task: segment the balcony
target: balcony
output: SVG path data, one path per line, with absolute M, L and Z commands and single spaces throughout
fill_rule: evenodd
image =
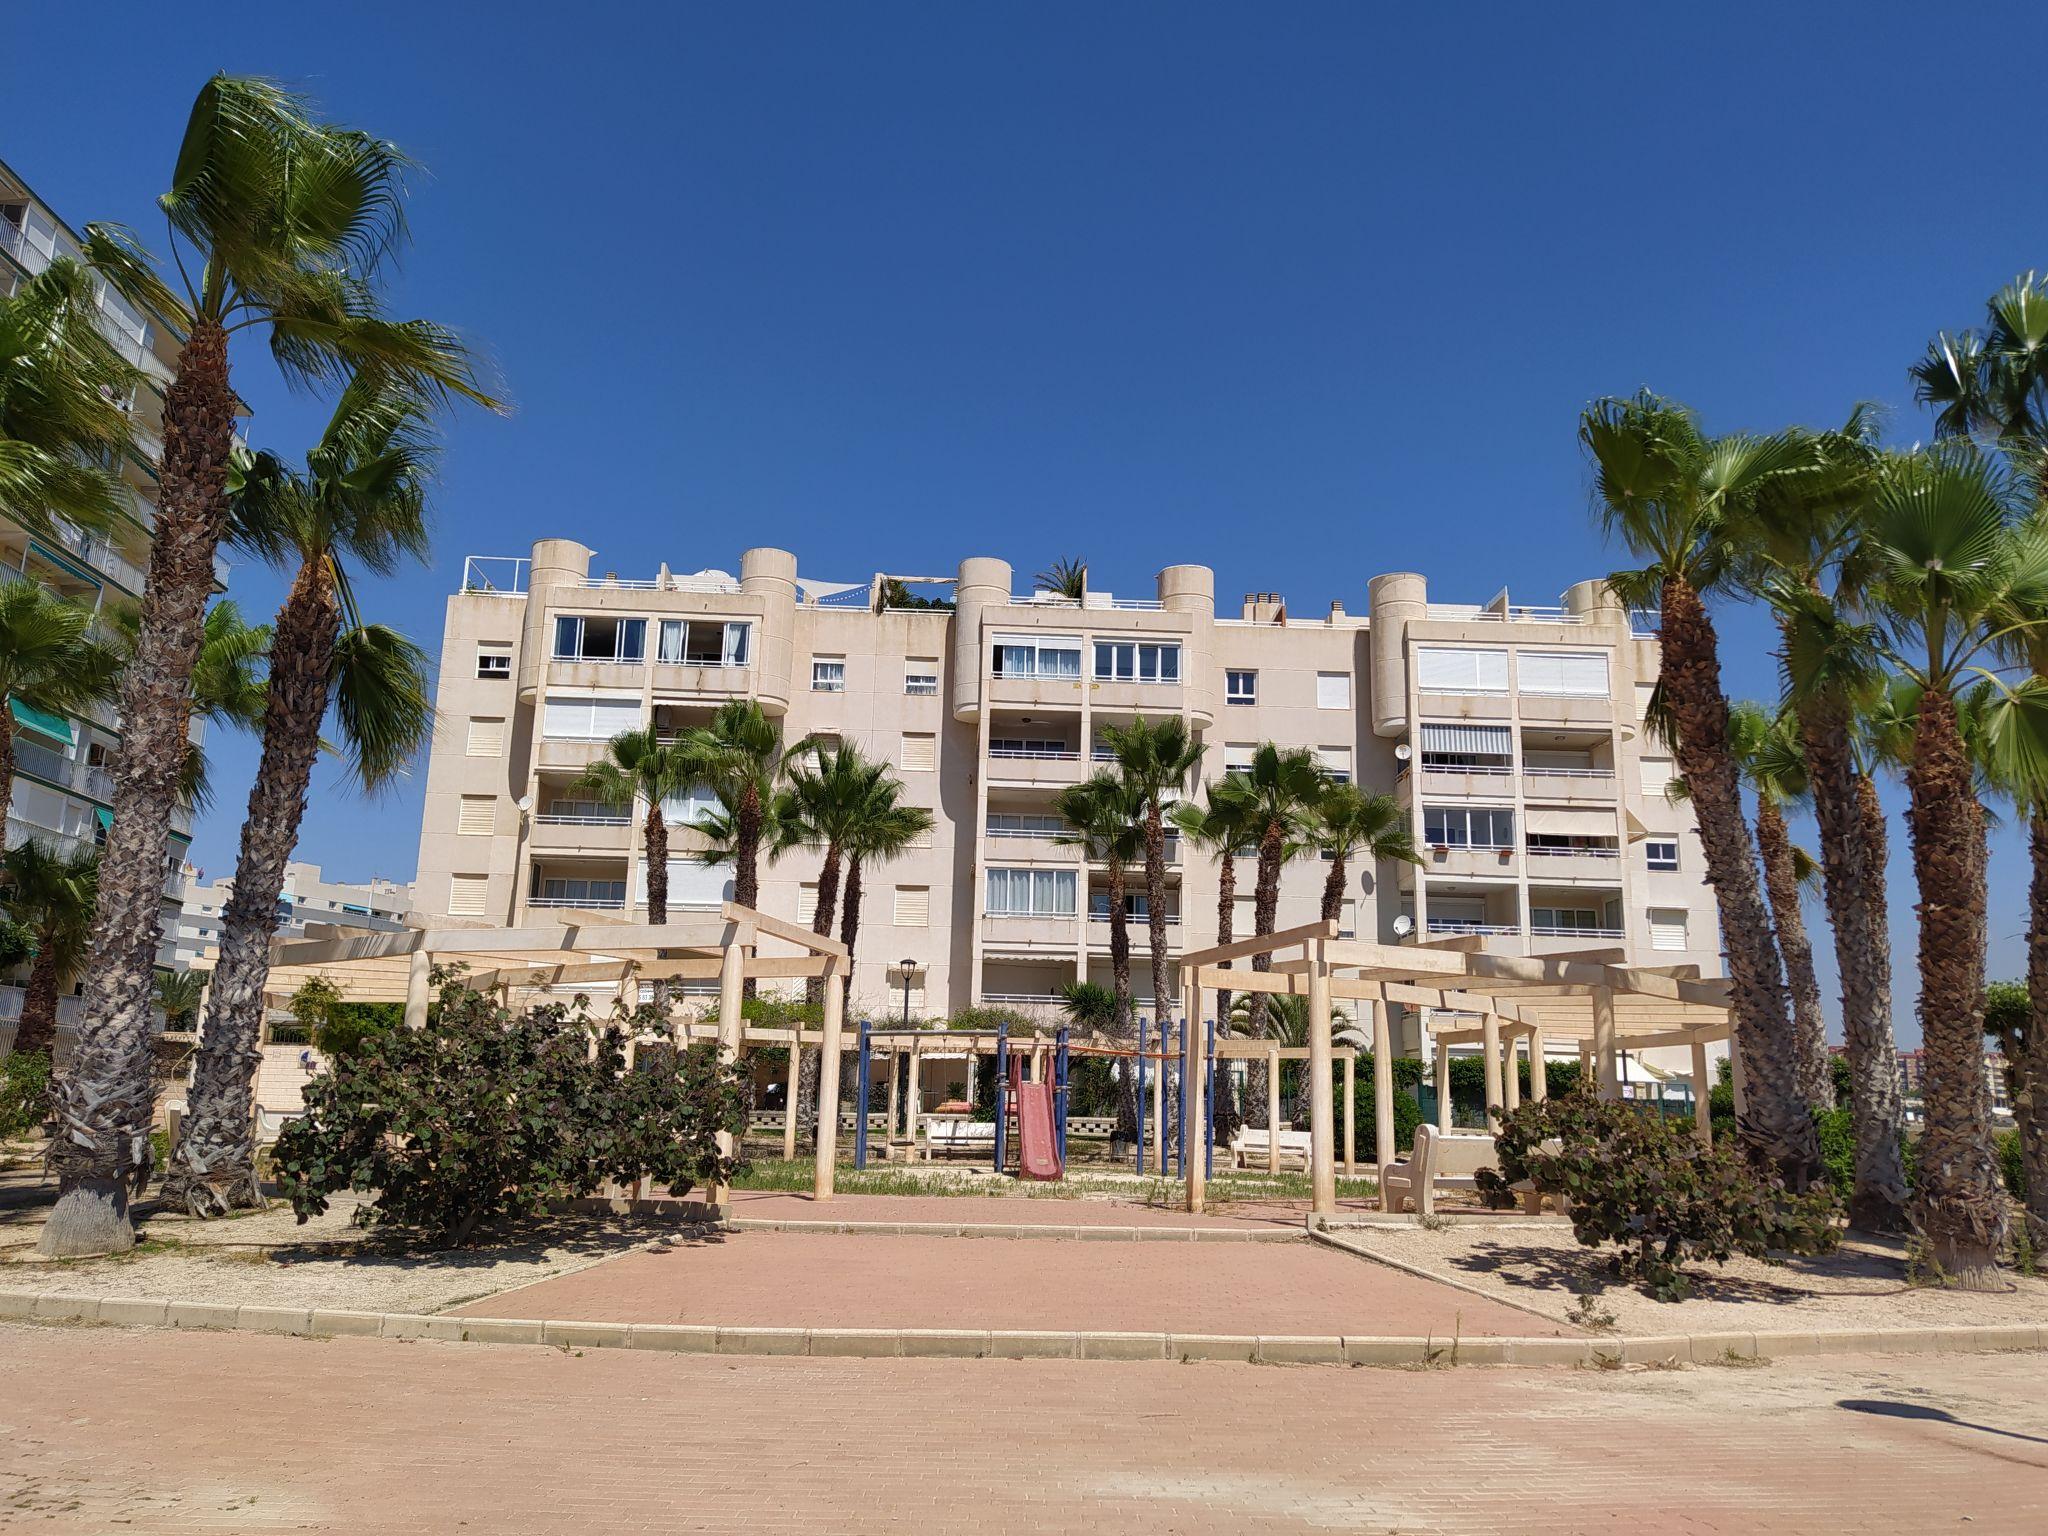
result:
M 1432 917 L 1424 926 L 1424 931 L 1433 939 L 1461 938 L 1475 934 L 1482 938 L 1502 938 L 1517 939 L 1522 936 L 1521 924 L 1515 923 L 1491 923 L 1468 917 Z
M 1511 794 L 1513 771 L 1510 765 L 1449 767 L 1424 763 L 1419 771 L 1424 793 L 1430 797 L 1478 798 L 1499 801 Z M 1403 774 L 1402 784 L 1410 784 L 1416 775 Z
M 1523 794 L 1529 800 L 1577 804 L 1613 804 L 1618 794 L 1617 778 L 1611 769 L 1591 768 L 1525 767 L 1521 774 Z
M 1078 748 L 1031 747 L 990 745 L 985 775 L 990 784 L 1037 787 L 1063 787 L 1081 782 L 1087 773 Z
M 1593 881 L 1611 888 L 1618 881 L 1619 853 L 1617 848 L 1591 847 L 1558 848 L 1530 847 L 1525 849 L 1531 880 Z
M 631 819 L 628 815 L 574 814 L 534 814 L 531 820 L 530 845 L 534 853 L 577 854 L 624 854 L 630 848 L 632 833 Z
M 1107 913 L 1090 912 L 1087 941 L 1089 953 L 1097 955 L 1108 954 L 1111 942 L 1111 923 Z M 1133 958 L 1149 954 L 1149 924 L 1146 918 L 1134 915 L 1128 919 L 1128 932 Z M 1182 950 L 1180 919 L 1179 913 L 1169 913 L 1165 919 L 1168 951 L 1177 954 Z
M 538 742 L 538 765 L 540 769 L 579 773 L 604 754 L 608 744 L 608 739 L 544 738 Z
M 1062 953 L 1070 955 L 1076 952 L 1079 936 L 1079 919 L 1074 915 L 986 913 L 981 919 L 981 933 L 985 949 L 993 953 Z
M 1516 871 L 1515 859 L 1517 848 L 1510 846 L 1439 845 L 1425 845 L 1422 850 L 1428 872 L 1434 875 L 1483 878 L 1488 876 L 1513 878 Z

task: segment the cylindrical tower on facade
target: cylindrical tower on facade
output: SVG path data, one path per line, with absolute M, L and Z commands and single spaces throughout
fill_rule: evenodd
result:
M 985 609 L 1010 602 L 1012 570 L 1008 562 L 990 557 L 971 557 L 961 562 L 957 576 L 952 641 L 952 709 L 957 721 L 977 720 L 980 708 L 981 650 L 981 622 Z
M 1373 577 L 1368 585 L 1369 645 L 1371 659 L 1373 729 L 1378 736 L 1391 738 L 1405 735 L 1409 728 L 1405 630 L 1408 623 L 1427 616 L 1426 580 L 1421 574 L 1398 572 Z
M 542 673 L 552 653 L 551 614 L 559 588 L 580 588 L 587 582 L 593 551 L 572 539 L 545 539 L 532 545 L 525 612 L 523 621 L 516 695 L 522 704 L 533 705 Z
M 741 558 L 740 586 L 745 594 L 762 600 L 764 609 L 752 665 L 755 697 L 766 714 L 777 717 L 787 712 L 793 684 L 797 563 L 795 554 L 771 546 L 746 549 Z
M 1164 611 L 1189 615 L 1193 624 L 1183 648 L 1182 681 L 1192 726 L 1206 728 L 1213 724 L 1218 688 L 1213 648 L 1215 607 L 1213 572 L 1207 566 L 1189 564 L 1169 566 L 1160 571 L 1157 578 L 1158 599 Z

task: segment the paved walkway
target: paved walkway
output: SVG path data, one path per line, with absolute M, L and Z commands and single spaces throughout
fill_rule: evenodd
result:
M 936 1196 L 838 1195 L 822 1203 L 806 1194 L 735 1190 L 732 1211 L 734 1218 L 797 1221 L 1080 1226 L 1196 1227 L 1228 1230 L 1303 1229 L 1305 1210 L 1280 1205 L 1248 1214 L 1190 1216 L 1182 1211 L 1107 1200 L 1012 1196 Z
M 681 1240 L 663 1250 L 637 1252 L 454 1309 L 471 1316 L 614 1322 L 707 1323 L 735 1326 L 993 1328 L 1286 1335 L 1537 1336 L 1571 1332 L 1525 1312 L 1311 1243 L 1211 1243 L 809 1234 L 754 1230 L 725 1239 Z
M 29 1532 L 425 1533 L 894 1532 L 970 1527 L 980 1536 L 1002 1533 L 1517 1533 L 2012 1532 L 2048 1529 L 2048 1418 L 2037 1356 L 1799 1361 L 1759 1369 L 1629 1373 L 1475 1370 L 1428 1372 L 1080 1362 L 764 1360 L 132 1330 L 0 1328 L 0 1529 Z M 1393 1423 L 1435 1423 L 1429 1470 L 1379 1452 Z

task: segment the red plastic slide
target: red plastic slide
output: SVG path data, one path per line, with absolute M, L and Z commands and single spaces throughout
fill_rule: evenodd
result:
M 1052 1125 L 1053 1088 L 1051 1083 L 1025 1082 L 1013 1076 L 1011 1087 L 1018 1118 L 1020 1171 L 1022 1177 L 1040 1180 L 1056 1180 L 1064 1177 Z

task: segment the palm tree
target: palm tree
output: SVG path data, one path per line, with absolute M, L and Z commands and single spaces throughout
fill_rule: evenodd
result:
M 266 666 L 271 638 L 270 625 L 248 625 L 235 601 L 223 597 L 210 605 L 202 622 L 201 648 L 191 676 L 191 712 L 211 726 L 253 731 L 260 727 L 267 698 Z M 196 810 L 209 810 L 212 800 L 209 760 L 203 746 L 189 741 L 180 775 L 180 795 Z M 110 609 L 112 643 L 122 668 L 132 665 L 141 621 L 139 610 L 129 603 Z
M 708 865 L 730 860 L 734 868 L 734 901 L 743 906 L 758 907 L 759 858 L 783 761 L 781 729 L 753 700 L 730 700 L 718 707 L 710 724 L 688 733 L 681 745 L 701 781 L 709 786 L 725 812 L 702 825 L 714 844 L 702 857 Z
M 1053 802 L 1065 829 L 1053 836 L 1054 843 L 1082 849 L 1086 859 L 1106 866 L 1114 1020 L 1113 1033 L 1128 1039 L 1133 1032 L 1133 1020 L 1126 884 L 1127 866 L 1140 855 L 1143 844 L 1142 811 L 1125 782 L 1113 773 L 1099 772 L 1084 782 L 1061 790 Z M 1136 1086 L 1128 1062 L 1120 1064 L 1117 1138 L 1127 1141 L 1136 1136 Z
M 60 989 L 79 969 L 90 933 L 97 888 L 98 851 L 88 846 L 64 854 L 39 841 L 30 840 L 0 855 L 0 897 L 13 919 L 31 934 L 34 950 L 13 1048 L 17 1052 L 53 1052 Z
M 803 845 L 823 849 L 811 931 L 830 936 L 836 920 L 847 838 L 873 810 L 872 797 L 888 771 L 886 765 L 870 760 L 855 745 L 832 745 L 811 738 L 790 752 L 786 763 L 787 787 L 778 798 L 773 840 L 777 855 Z M 822 998 L 822 980 L 809 983 L 812 1003 Z
M 1359 856 L 1369 862 L 1396 861 L 1420 865 L 1424 862 L 1414 843 L 1409 818 L 1392 795 L 1368 793 L 1347 782 L 1330 783 L 1315 806 L 1308 827 L 1308 840 L 1330 864 L 1324 884 L 1320 916 L 1326 921 L 1339 920 L 1348 884 L 1349 860 Z
M 1184 841 L 1211 852 L 1218 861 L 1217 944 L 1226 945 L 1233 941 L 1236 892 L 1236 859 L 1246 844 L 1255 841 L 1242 796 L 1232 792 L 1229 779 L 1208 783 L 1201 805 L 1186 799 L 1173 807 L 1172 818 Z M 1218 1027 L 1227 1037 L 1231 995 L 1227 991 L 1217 993 Z
M 936 824 L 933 811 L 897 802 L 905 787 L 893 777 L 885 774 L 873 784 L 865 810 L 843 839 L 847 873 L 842 903 L 841 938 L 847 947 L 846 986 L 851 993 L 861 914 L 864 872 L 870 866 L 884 863 L 916 845 Z
M 1309 1014 L 1307 997 L 1296 994 L 1270 994 L 1263 1023 L 1253 1029 L 1251 1003 L 1256 994 L 1239 995 L 1234 1004 L 1237 1024 L 1283 1048 L 1298 1049 L 1309 1045 Z M 1360 1049 L 1371 1049 L 1371 1040 L 1350 1025 L 1350 1017 L 1343 1007 L 1332 1005 L 1331 1016 L 1333 1041 Z M 1301 1105 L 1308 1075 L 1305 1069 L 1291 1074 L 1292 1092 L 1282 1092 L 1282 1116 L 1298 1124 L 1302 1117 Z M 1262 1079 L 1259 1090 L 1263 1104 L 1265 1089 Z
M 1088 565 L 1080 558 L 1071 557 L 1056 560 L 1049 569 L 1037 573 L 1034 579 L 1038 589 L 1078 603 L 1084 601 L 1087 585 Z
M 11 793 L 15 770 L 15 705 L 56 715 L 77 713 L 90 705 L 112 698 L 118 673 L 119 655 L 92 634 L 93 614 L 29 579 L 0 586 L 0 797 Z
M 1717 636 L 1705 600 L 1731 581 L 1739 551 L 1729 531 L 1778 480 L 1812 468 L 1817 452 L 1796 434 L 1710 438 L 1687 410 L 1646 393 L 1631 400 L 1603 399 L 1583 413 L 1580 437 L 1596 469 L 1598 509 L 1603 525 L 1645 564 L 1609 578 L 1611 587 L 1630 606 L 1658 608 L 1662 651 L 1660 686 L 1675 736 L 1676 763 L 1693 803 L 1732 978 L 1732 1022 L 1748 1088 L 1742 1135 L 1754 1156 L 1775 1166 L 1793 1187 L 1802 1188 L 1821 1172 L 1818 1137 L 1798 1088 L 1798 1045 L 1787 1014 L 1783 974 L 1757 875 L 1757 861 L 1729 743 L 1728 702 L 1721 686 Z
M 404 158 L 369 134 L 319 123 L 303 100 L 266 81 L 217 75 L 201 88 L 177 155 L 169 190 L 159 199 L 186 294 L 181 302 L 120 230 L 88 226 L 86 257 L 129 296 L 186 324 L 187 339 L 166 398 L 159 504 L 137 652 L 122 689 L 123 750 L 118 758 L 80 1045 L 54 1097 L 61 1130 L 50 1159 L 61 1191 L 39 1245 L 51 1257 L 126 1249 L 134 1243 L 126 1199 L 149 1178 L 151 979 L 170 817 L 178 802 L 195 664 L 218 544 L 227 529 L 237 401 L 228 371 L 230 335 L 259 328 L 289 383 L 317 384 L 360 373 L 397 382 L 430 401 L 459 395 L 493 407 L 465 348 L 448 330 L 423 321 L 394 321 L 382 314 L 374 280 L 383 261 L 402 243 Z
M 1889 658 L 1919 694 L 1906 781 L 1920 917 L 1920 1016 L 1927 1066 L 1915 1220 L 1942 1275 L 1964 1289 L 1997 1286 L 1997 1254 L 2006 1226 L 2005 1201 L 1989 1135 L 1989 1102 L 1982 1069 L 1983 991 L 1987 915 L 1985 817 L 1958 699 L 2004 641 L 2042 624 L 2048 611 L 2048 527 L 2015 519 L 2013 484 L 1995 462 L 1967 442 L 1888 460 L 1876 483 L 1864 537 L 1879 570 L 1872 593 Z M 2048 683 L 2032 678 L 1999 687 L 1982 726 L 2001 781 L 2033 796 L 2048 784 Z
M 1156 1014 L 1162 1022 L 1171 1015 L 1173 994 L 1167 983 L 1168 944 L 1165 902 L 1165 828 L 1168 806 L 1178 802 L 1199 769 L 1204 749 L 1192 740 L 1185 721 L 1177 716 L 1152 723 L 1136 718 L 1127 729 L 1105 724 L 1102 732 L 1121 778 L 1138 806 L 1142 820 L 1151 975 Z
M 184 1032 L 191 1030 L 197 1023 L 207 981 L 205 973 L 194 971 L 172 972 L 166 971 L 157 973 L 155 984 L 155 1003 L 165 1016 L 165 1023 L 167 1031 Z
M 363 789 L 375 793 L 406 767 L 432 728 L 423 652 L 393 630 L 361 623 L 354 593 L 354 571 L 388 574 L 427 553 L 426 503 L 435 457 L 424 410 L 415 397 L 374 376 L 358 376 L 344 391 L 303 472 L 292 471 L 270 454 L 239 453 L 231 477 L 231 530 L 237 545 L 263 556 L 292 580 L 273 627 L 259 764 L 241 834 L 233 893 L 222 915 L 222 937 L 183 1130 L 167 1174 L 164 1195 L 203 1217 L 261 1201 L 250 1126 L 272 934 L 287 864 L 296 845 L 324 720 L 333 708 L 342 745 Z
M 1258 850 L 1254 897 L 1254 937 L 1274 933 L 1282 866 L 1306 850 L 1315 811 L 1331 784 L 1328 777 L 1307 749 L 1283 749 L 1270 742 L 1258 746 L 1247 769 L 1226 774 L 1222 792 L 1238 799 L 1245 824 Z M 1264 1029 L 1267 993 L 1253 993 L 1247 1006 L 1254 1033 Z M 1271 954 L 1253 955 L 1251 970 L 1270 971 Z
M 1833 1082 L 1818 980 L 1800 901 L 1802 887 L 1813 873 L 1812 860 L 1793 844 L 1784 814 L 1788 806 L 1801 806 L 1811 801 L 1808 776 L 1793 720 L 1752 701 L 1742 701 L 1731 708 L 1731 746 L 1738 769 L 1757 801 L 1755 832 L 1779 950 L 1785 969 L 1799 1051 L 1799 1085 L 1807 1104 L 1823 1110 L 1834 1106 Z
M 141 373 L 118 355 L 100 331 L 94 274 L 70 258 L 61 258 L 0 297 L 0 512 L 34 533 L 50 536 L 59 517 L 86 528 L 102 528 L 115 516 L 125 497 L 111 463 L 130 446 L 130 420 L 122 405 L 141 383 Z
M 1118 1029 L 1118 1002 L 1112 991 L 1093 982 L 1069 981 L 1058 989 L 1061 1011 L 1072 1026 L 1091 1032 Z
M 647 918 L 651 925 L 668 923 L 668 829 L 664 809 L 665 802 L 691 785 L 693 777 L 687 757 L 676 744 L 664 742 L 651 726 L 621 732 L 608 741 L 602 756 L 592 761 L 571 785 L 572 790 L 614 807 L 627 808 L 644 801 L 643 836 L 647 875 Z

